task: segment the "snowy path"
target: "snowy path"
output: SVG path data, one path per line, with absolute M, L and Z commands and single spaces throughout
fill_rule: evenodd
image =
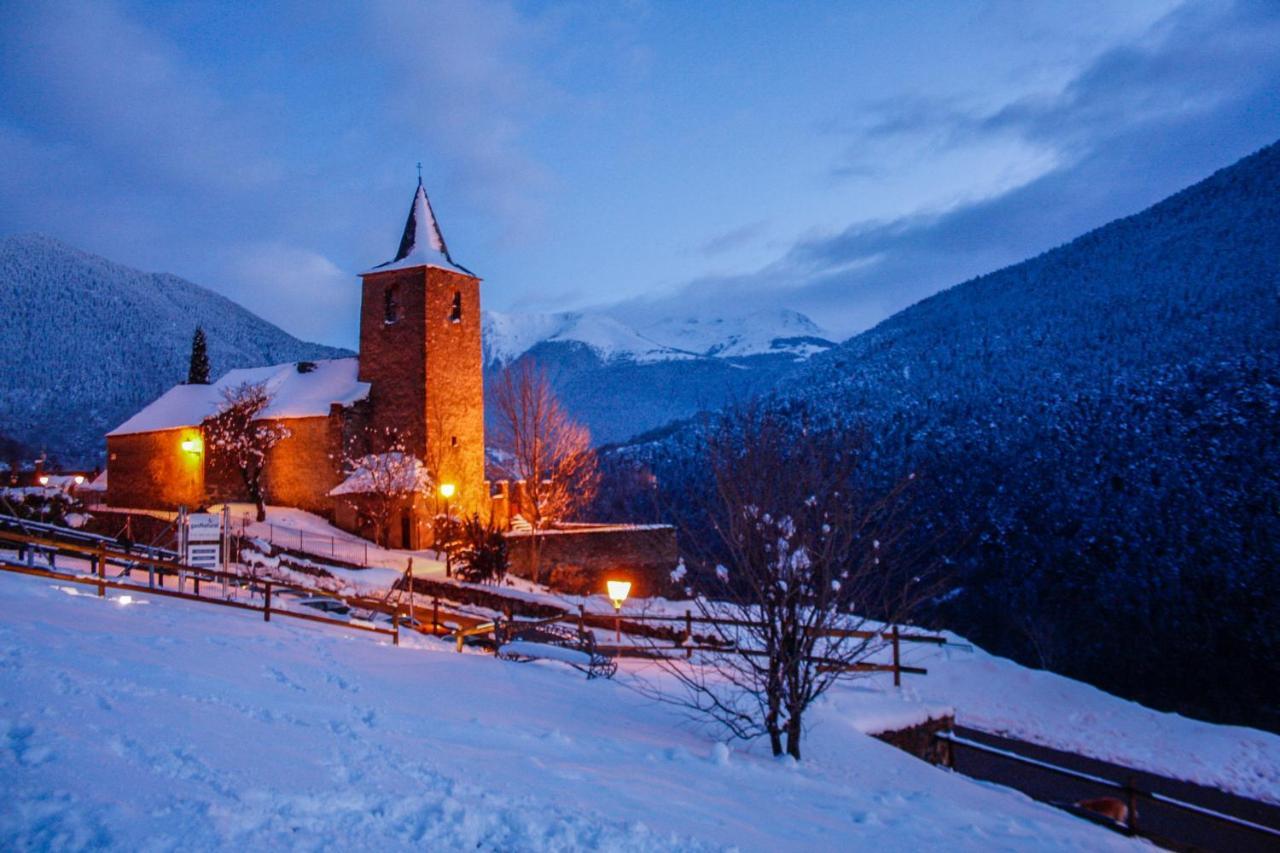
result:
M 457 653 L 425 638 L 404 649 L 299 624 L 265 624 L 252 616 L 136 595 L 129 606 L 43 580 L 4 574 L 0 580 L 0 845 L 7 849 L 99 846 L 134 849 L 293 848 L 577 849 L 652 850 L 741 848 L 746 850 L 1119 849 L 1130 842 L 1017 795 L 930 767 L 853 730 L 836 716 L 819 716 L 811 736 L 811 759 L 798 767 L 714 744 L 619 682 L 591 681 L 558 663 L 517 664 Z

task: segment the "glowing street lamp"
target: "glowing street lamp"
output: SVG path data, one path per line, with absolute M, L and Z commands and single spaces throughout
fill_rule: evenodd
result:
M 615 630 L 616 640 L 620 645 L 620 614 L 621 608 L 628 596 L 632 585 L 630 581 L 608 580 L 607 586 L 608 595 L 615 607 Z
M 445 501 L 445 510 L 446 524 L 451 523 L 450 500 L 454 495 L 456 491 L 456 485 L 451 482 L 443 482 L 439 488 L 439 492 Z M 451 577 L 451 549 L 446 548 L 446 578 Z

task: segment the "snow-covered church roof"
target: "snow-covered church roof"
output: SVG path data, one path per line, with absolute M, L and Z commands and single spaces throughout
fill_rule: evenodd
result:
M 418 183 L 397 254 L 393 260 L 368 270 L 364 274 L 405 269 L 422 266 L 432 266 L 469 275 L 474 277 L 474 273 L 454 261 L 451 257 L 420 177 Z
M 358 380 L 358 359 L 354 357 L 310 362 L 293 362 L 263 367 L 232 370 L 210 385 L 177 385 L 110 432 L 109 436 L 150 432 L 197 426 L 220 410 L 224 402 L 223 391 L 246 383 L 264 385 L 272 400 L 260 417 L 264 419 L 285 419 L 328 415 L 331 404 L 349 405 L 368 396 L 370 384 Z

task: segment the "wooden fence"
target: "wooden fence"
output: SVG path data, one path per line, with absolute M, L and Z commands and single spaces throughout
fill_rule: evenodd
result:
M 716 638 L 695 634 L 694 625 L 714 625 L 749 628 L 763 628 L 765 623 L 696 615 L 688 608 L 682 616 L 639 615 L 622 617 L 588 613 L 580 604 L 578 613 L 555 616 L 522 624 L 536 624 L 540 622 L 557 622 L 575 624 L 580 634 L 589 627 L 613 630 L 617 636 L 624 632 L 646 634 L 655 640 L 665 640 L 672 643 L 670 653 L 656 642 L 646 645 L 598 644 L 597 648 L 602 652 L 616 656 L 654 659 L 680 657 L 691 658 L 694 651 L 767 657 L 765 651 L 712 642 Z M 860 672 L 892 672 L 895 686 L 900 686 L 902 674 L 927 675 L 927 668 L 902 664 L 901 647 L 903 643 L 945 645 L 948 641 L 942 636 L 902 632 L 897 624 L 881 630 L 825 629 L 818 633 L 825 637 L 867 639 L 884 639 L 891 652 L 891 663 L 858 662 L 851 664 L 844 661 L 819 657 L 809 658 L 821 667 Z M 684 630 L 636 631 L 646 623 L 674 623 Z M 514 621 L 508 612 L 507 621 Z
M 0 543 L 9 543 L 19 551 L 18 563 L 0 558 L 0 570 L 95 586 L 103 597 L 107 588 L 134 591 L 262 613 L 265 622 L 275 615 L 389 636 L 399 645 L 401 621 L 409 612 L 402 599 L 393 604 L 374 598 L 340 595 L 295 583 L 192 567 L 173 560 L 115 549 L 103 541 L 51 538 L 62 531 L 36 535 L 0 527 Z M 698 615 L 687 609 L 682 616 L 637 615 L 625 616 L 587 613 L 581 604 L 577 613 L 562 613 L 537 621 L 574 624 L 580 633 L 593 628 L 644 636 L 656 641 L 647 645 L 596 645 L 603 653 L 624 657 L 655 658 L 691 657 L 694 652 L 764 656 L 767 652 L 716 642 L 716 637 L 694 632 L 697 625 L 761 628 L 763 623 Z M 821 666 L 865 672 L 891 672 L 897 687 L 903 674 L 926 675 L 926 668 L 906 665 L 901 662 L 901 643 L 946 644 L 945 637 L 903 632 L 895 625 L 880 631 L 826 629 L 823 636 L 886 640 L 892 655 L 890 663 L 847 662 L 819 657 L 811 658 Z M 284 591 L 342 601 L 350 607 L 391 615 L 390 629 L 272 606 L 273 595 Z M 430 620 L 413 629 L 433 636 L 450 635 L 457 639 L 459 652 L 469 637 L 494 634 L 495 622 L 443 606 L 438 595 L 431 596 Z M 37 567 L 32 559 L 36 553 L 72 555 L 90 563 L 89 577 Z M 226 588 L 247 586 L 261 596 L 261 604 L 231 599 L 225 594 Z M 221 598 L 201 594 L 201 584 L 222 584 L 224 593 Z M 147 571 L 146 585 L 118 580 L 136 570 Z M 107 565 L 117 565 L 122 571 L 113 579 L 106 576 Z M 165 578 L 176 578 L 176 588 L 165 587 Z M 508 605 L 505 618 L 508 623 L 514 622 Z M 658 642 L 671 642 L 670 654 Z M 189 581 L 193 592 L 185 591 Z
M 399 645 L 399 631 L 403 608 L 398 605 L 386 611 L 377 601 L 357 601 L 301 585 L 189 566 L 178 562 L 109 548 L 104 544 L 84 544 L 0 529 L 0 542 L 15 546 L 19 555 L 16 562 L 0 558 L 0 570 L 97 587 L 99 597 L 104 597 L 107 589 L 141 592 L 206 604 L 262 613 L 265 622 L 275 615 L 393 637 L 394 644 Z M 357 621 L 345 621 L 273 606 L 273 595 L 285 590 L 305 595 L 343 601 L 347 605 L 390 613 L 391 628 L 382 628 Z M 58 554 L 89 561 L 89 576 L 56 570 L 55 563 Z M 239 589 L 247 584 L 251 594 L 261 592 L 261 604 L 226 598 L 225 589 Z M 120 581 L 120 577 L 130 575 L 136 570 L 146 570 L 148 577 L 146 584 Z M 224 590 L 222 598 L 200 594 L 202 581 L 206 586 L 221 584 Z M 49 569 L 38 567 L 33 558 L 38 553 L 50 555 Z M 122 571 L 114 578 L 107 578 L 107 565 L 117 565 Z M 165 577 L 174 578 L 177 588 L 166 588 Z M 186 592 L 188 580 L 192 586 L 192 592 Z

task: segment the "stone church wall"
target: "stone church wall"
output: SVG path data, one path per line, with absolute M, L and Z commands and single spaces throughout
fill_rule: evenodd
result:
M 196 427 L 108 437 L 108 487 L 105 501 L 112 506 L 174 510 L 181 506 L 198 506 L 202 503 L 205 488 L 203 453 L 184 450 L 181 445 L 186 441 L 201 441 L 201 431 Z
M 538 535 L 539 557 L 543 578 L 552 588 L 572 594 L 587 595 L 604 593 L 606 580 L 628 580 L 633 583 L 631 595 L 644 597 L 667 594 L 673 585 L 669 575 L 679 562 L 675 529 L 669 526 L 576 525 L 560 530 L 545 531 Z M 507 534 L 511 574 L 533 580 L 533 538 L 529 533 L 513 532 Z

